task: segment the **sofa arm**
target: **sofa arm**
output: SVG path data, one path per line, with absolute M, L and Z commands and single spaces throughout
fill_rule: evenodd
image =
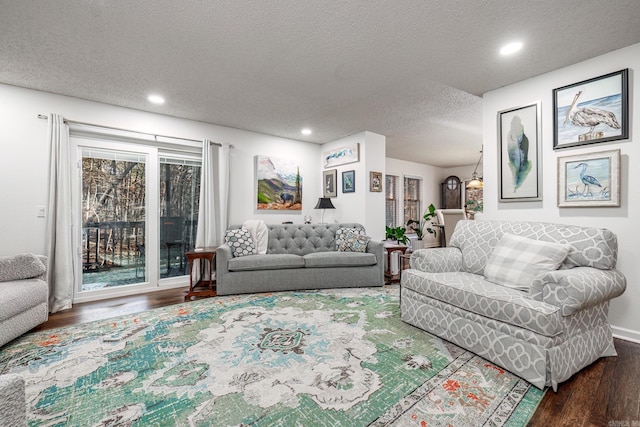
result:
M 617 270 L 602 270 L 591 267 L 577 267 L 572 269 L 558 270 L 540 274 L 534 279 L 529 291 L 530 296 L 536 300 L 551 304 L 560 308 L 562 316 L 569 316 L 579 311 L 605 302 L 622 294 L 626 288 L 626 277 Z
M 6 375 L 0 375 L 0 418 L 3 426 L 27 426 L 26 411 L 25 380 L 20 376 L 15 374 L 8 374 Z
M 367 244 L 366 253 L 373 253 L 376 257 L 377 263 L 383 266 L 384 262 L 384 242 L 371 240 Z
M 47 270 L 46 265 L 39 256 L 29 253 L 24 253 L 11 256 L 4 256 L 0 257 L 0 282 L 20 280 L 35 278 L 39 278 L 46 274 Z
M 410 265 L 412 269 L 416 269 L 425 272 L 435 273 L 448 272 L 454 272 L 461 271 L 462 267 L 462 253 L 458 248 L 450 247 L 442 248 L 418 249 L 412 253 L 410 259 Z
M 231 248 L 226 244 L 219 246 L 216 250 L 216 276 L 219 277 L 220 273 L 224 273 L 228 272 L 228 263 L 233 257 Z

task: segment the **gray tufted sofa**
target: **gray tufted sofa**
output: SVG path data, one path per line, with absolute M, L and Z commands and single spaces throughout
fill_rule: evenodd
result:
M 458 223 L 451 240 L 451 247 L 417 250 L 411 256 L 409 269 L 403 272 L 401 284 L 401 316 L 402 320 L 463 347 L 518 375 L 538 387 L 551 386 L 556 390 L 558 384 L 601 357 L 616 355 L 608 318 L 609 300 L 622 294 L 626 286 L 626 278 L 616 269 L 617 237 L 609 230 L 547 223 L 499 221 L 465 221 Z M 504 233 L 568 245 L 568 254 L 559 269 L 541 273 L 535 276 L 528 291 L 522 291 L 490 282 L 484 278 L 483 272 L 492 252 Z
M 383 274 L 384 264 L 382 242 L 369 241 L 366 253 L 352 252 L 338 252 L 335 240 L 336 231 L 341 227 L 364 229 L 362 225 L 354 223 L 337 224 L 288 224 L 268 225 L 268 246 L 267 253 L 233 258 L 231 249 L 226 245 L 219 246 L 216 252 L 216 286 L 218 295 L 325 288 L 382 286 L 384 282 Z M 230 229 L 241 227 L 233 224 Z
M 48 286 L 46 281 L 47 263 L 47 258 L 43 256 L 30 254 L 18 254 L 20 255 L 0 257 L 0 347 L 47 320 L 48 316 Z

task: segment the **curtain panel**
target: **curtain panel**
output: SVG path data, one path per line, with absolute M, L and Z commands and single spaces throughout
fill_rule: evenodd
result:
M 48 118 L 49 174 L 45 249 L 48 260 L 47 278 L 49 289 L 49 311 L 53 313 L 62 310 L 71 308 L 73 299 L 74 275 L 73 234 L 71 181 L 71 168 L 69 141 L 69 128 L 60 114 L 50 114 Z

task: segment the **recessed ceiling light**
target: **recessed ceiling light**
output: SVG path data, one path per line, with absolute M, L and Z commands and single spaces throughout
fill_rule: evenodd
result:
M 164 104 L 165 102 L 165 100 L 162 96 L 158 95 L 149 95 L 147 100 L 155 104 Z
M 312 133 L 311 129 L 305 128 L 301 130 L 301 133 L 306 136 L 310 135 Z
M 509 55 L 515 53 L 520 50 L 523 46 L 523 43 L 519 42 L 514 42 L 508 44 L 504 46 L 500 49 L 500 54 L 503 55 Z

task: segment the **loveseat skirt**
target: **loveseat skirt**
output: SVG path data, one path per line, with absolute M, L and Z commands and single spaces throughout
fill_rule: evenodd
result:
M 458 345 L 504 368 L 528 381 L 539 389 L 550 385 L 557 391 L 557 385 L 584 367 L 592 363 L 600 357 L 616 355 L 610 328 L 606 320 L 607 302 L 586 310 L 578 316 L 570 316 L 563 318 L 563 333 L 553 336 L 546 336 L 521 327 L 467 311 L 415 291 L 404 286 L 404 276 L 401 291 L 401 320 Z

